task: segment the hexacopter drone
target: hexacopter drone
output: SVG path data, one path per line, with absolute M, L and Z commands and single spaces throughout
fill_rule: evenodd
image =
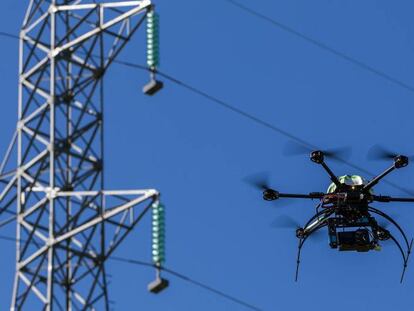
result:
M 319 199 L 320 201 L 316 208 L 316 214 L 301 228 L 297 228 L 296 235 L 299 240 L 295 280 L 297 281 L 301 254 L 301 250 L 308 237 L 323 227 L 327 227 L 330 247 L 342 251 L 349 251 L 366 252 L 381 249 L 380 241 L 391 240 L 396 244 L 403 258 L 403 269 L 400 281 L 402 282 L 408 262 L 413 242 L 408 240 L 406 235 L 398 223 L 388 215 L 369 205 L 374 202 L 414 202 L 414 198 L 400 198 L 373 194 L 373 187 L 387 175 L 394 170 L 407 166 L 409 161 L 409 157 L 402 155 L 393 155 L 393 165 L 376 177 L 369 181 L 357 175 L 348 175 L 337 177 L 327 165 L 324 160 L 324 152 L 318 150 L 310 153 L 310 160 L 321 165 L 329 175 L 332 182 L 326 193 L 314 192 L 307 194 L 295 194 L 281 193 L 265 185 L 261 185 L 263 192 L 263 200 L 272 201 L 282 198 Z M 382 218 L 394 226 L 403 238 L 401 242 L 390 233 L 384 226 L 379 224 L 373 215 Z

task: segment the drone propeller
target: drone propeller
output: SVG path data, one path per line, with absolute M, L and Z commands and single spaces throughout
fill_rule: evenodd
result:
M 396 153 L 389 150 L 382 146 L 377 144 L 377 145 L 372 146 L 368 152 L 367 157 L 368 160 L 392 160 L 396 158 L 399 154 Z M 407 158 L 410 160 L 414 160 L 414 156 L 411 156 Z
M 300 228 L 300 224 L 295 220 L 289 216 L 285 215 L 280 215 L 274 219 L 270 225 L 272 228 L 289 229 L 296 229 Z
M 244 180 L 246 183 L 255 188 L 259 190 L 265 190 L 270 189 L 269 182 L 269 174 L 265 172 L 262 172 L 246 177 Z
M 261 172 L 253 175 L 251 175 L 245 178 L 244 179 L 245 182 L 252 187 L 263 192 L 264 191 L 270 189 L 272 189 L 269 184 L 269 173 L 265 172 Z M 273 200 L 271 203 L 275 206 L 279 206 L 283 205 L 284 206 L 290 205 L 294 202 L 291 200 Z
M 288 141 L 285 146 L 283 153 L 286 156 L 294 156 L 299 155 L 310 154 L 313 150 L 309 147 L 298 143 L 293 141 Z M 333 159 L 343 159 L 345 160 L 349 158 L 351 154 L 351 148 L 349 147 L 339 147 L 337 148 L 332 148 L 321 150 L 323 152 L 325 156 L 330 158 Z

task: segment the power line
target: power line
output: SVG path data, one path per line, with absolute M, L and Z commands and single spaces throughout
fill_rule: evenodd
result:
M 0 236 L 0 240 L 10 241 L 12 242 L 16 242 L 17 240 L 17 239 L 12 237 L 1 235 Z
M 226 102 L 213 96 L 208 94 L 173 77 L 164 73 L 158 71 L 158 75 L 162 76 L 170 81 L 187 89 L 217 104 L 252 121 L 297 142 L 298 143 L 312 150 L 321 149 L 316 146 L 288 132 L 265 121 L 254 116 L 253 115 L 233 106 Z M 348 166 L 373 177 L 377 175 L 369 171 L 346 160 L 339 157 L 333 157 L 338 161 Z M 410 195 L 414 195 L 412 192 L 396 184 L 386 180 L 383 182 L 405 193 Z
M 19 39 L 19 36 L 6 32 L 0 31 L 0 36 L 2 36 L 14 39 Z
M 172 82 L 219 105 L 252 121 L 293 140 L 309 148 L 316 149 L 315 146 L 292 134 L 284 130 L 254 116 L 218 98 L 207 93 L 184 82 L 165 73 L 158 71 L 159 75 Z M 292 29 L 285 27 L 285 30 L 289 31 L 308 40 L 310 42 L 343 58 L 379 75 L 386 79 L 410 90 L 414 92 L 414 89 L 398 80 L 395 79 L 375 69 L 347 56 L 346 55 L 301 34 Z M 239 304 L 254 310 L 261 310 L 261 309 L 202 283 L 173 270 L 168 268 L 161 268 L 166 272 L 192 284 Z M 153 264 L 119 257 L 110 257 L 110 259 L 143 266 L 153 267 Z M 114 61 L 117 63 L 143 70 L 148 70 L 145 66 L 130 63 L 123 61 Z M 344 160 L 337 159 L 348 165 L 357 169 L 373 175 L 367 171 Z M 19 37 L 5 32 L 0 32 L 0 35 L 18 40 Z M 4 236 L 0 236 L 0 239 L 12 241 L 16 241 L 15 238 Z M 389 182 L 388 183 L 401 190 L 406 191 L 406 190 Z M 226 1 L 234 4 L 236 2 L 229 0 Z
M 282 30 L 306 41 L 311 44 L 336 56 L 365 70 L 382 78 L 411 92 L 414 92 L 414 87 L 398 79 L 393 77 L 388 74 L 365 63 L 338 50 L 333 48 L 326 44 L 303 33 L 296 30 L 287 25 L 280 22 L 253 9 L 233 0 L 224 0 L 232 5 L 239 8 L 244 11 L 263 20 L 268 22 L 274 26 Z
M 192 284 L 204 289 L 212 293 L 222 297 L 233 302 L 248 308 L 257 311 L 263 311 L 259 307 L 255 306 L 240 299 L 225 293 L 221 291 L 191 278 L 183 274 L 169 268 L 165 267 L 160 268 L 167 273 Z M 116 256 L 112 256 L 108 259 L 115 261 L 127 263 L 147 267 L 154 268 L 154 264 L 148 262 L 131 259 Z M 0 239 L 13 242 L 16 242 L 16 238 L 11 237 L 2 235 L 0 235 Z
M 202 288 L 210 292 L 220 296 L 240 305 L 256 311 L 261 311 L 262 309 L 228 294 L 225 293 L 212 287 L 202 283 L 171 269 L 166 267 L 161 267 L 161 271 L 162 270 L 178 278 L 197 286 Z M 145 262 L 132 259 L 128 259 L 120 257 L 115 257 L 113 256 L 108 258 L 116 261 L 128 263 L 136 265 L 144 266 L 149 267 L 154 267 L 153 264 Z
M 9 224 L 10 223 L 14 222 L 17 218 L 17 216 L 11 216 L 11 217 L 1 222 L 0 223 L 0 228 L 1 228 Z
M 172 82 L 177 85 L 182 87 L 219 105 L 234 113 L 238 114 L 256 123 L 290 139 L 312 150 L 321 149 L 316 146 L 282 129 L 263 120 L 228 103 L 193 86 L 166 73 L 157 70 L 157 74 Z M 336 160 L 352 168 L 372 177 L 377 175 L 365 169 L 339 157 L 335 157 Z M 126 61 L 118 60 L 113 60 L 113 62 L 122 65 L 136 69 L 147 71 L 149 70 L 146 66 Z M 409 195 L 414 195 L 414 193 L 390 181 L 384 180 L 385 183 Z M 225 0 L 233 3 L 237 3 L 231 0 Z

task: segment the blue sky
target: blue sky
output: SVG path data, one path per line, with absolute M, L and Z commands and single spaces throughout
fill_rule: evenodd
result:
M 305 157 L 285 157 L 282 150 L 289 139 L 166 80 L 165 89 L 155 97 L 145 97 L 140 91 L 147 78 L 146 73 L 114 64 L 105 78 L 106 94 L 106 186 L 112 189 L 155 187 L 160 190 L 167 209 L 167 266 L 267 310 L 331 310 L 401 310 L 411 305 L 414 282 L 414 266 L 409 267 L 404 284 L 399 284 L 401 261 L 397 249 L 390 243 L 380 253 L 341 253 L 330 249 L 326 241 L 311 241 L 305 245 L 299 283 L 293 282 L 297 242 L 293 230 L 271 228 L 270 224 L 277 215 L 288 214 L 302 223 L 312 216 L 315 201 L 295 201 L 292 205 L 275 207 L 262 201 L 260 194 L 246 185 L 242 178 L 261 171 L 270 171 L 273 186 L 281 191 L 290 192 L 325 191 L 329 184 L 328 176 Z M 200 1 L 181 0 L 164 1 L 157 2 L 161 20 L 161 70 L 312 144 L 323 147 L 353 146 L 351 162 L 375 173 L 387 168 L 388 163 L 366 161 L 366 154 L 370 146 L 379 143 L 402 153 L 414 154 L 412 143 L 414 92 L 402 87 L 243 11 L 224 0 Z M 239 0 L 244 4 L 304 34 L 414 87 L 414 26 L 412 22 L 413 2 L 406 0 L 395 4 L 385 0 L 349 1 L 330 0 L 252 1 Z M 108 268 L 112 280 L 110 291 L 115 310 L 248 310 L 173 277 L 169 290 L 157 297 L 146 292 L 146 284 L 153 279 L 153 270 L 109 261 Z M 0 116 L 0 151 L 4 152 L 15 128 L 17 105 L 17 41 L 0 36 L 0 83 L 2 112 Z M 0 305 L 7 306 L 10 302 L 15 253 L 13 243 L 0 240 L 1 260 Z M 149 218 L 125 242 L 116 255 L 149 261 Z M 0 30 L 18 34 L 27 1 L 3 0 L 0 15 Z M 413 206 L 398 204 L 378 205 L 378 208 L 395 216 L 410 236 L 414 235 Z M 121 54 L 119 59 L 145 64 L 142 31 Z M 387 179 L 414 191 L 413 166 L 396 172 Z M 332 168 L 337 175 L 361 173 L 344 164 L 332 163 Z M 381 183 L 375 192 L 403 196 L 407 194 Z M 14 229 L 13 225 L 0 231 L 2 235 L 13 235 Z

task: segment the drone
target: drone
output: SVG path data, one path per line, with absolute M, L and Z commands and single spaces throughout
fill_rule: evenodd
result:
M 296 229 L 296 236 L 299 240 L 296 267 L 295 281 L 298 280 L 299 268 L 302 248 L 307 239 L 320 229 L 327 227 L 329 246 L 340 251 L 349 251 L 364 252 L 381 250 L 381 242 L 389 240 L 395 243 L 401 254 L 403 261 L 403 268 L 400 280 L 402 284 L 413 244 L 413 239 L 409 242 L 405 233 L 397 222 L 392 217 L 370 205 L 375 202 L 389 203 L 394 202 L 414 202 L 414 198 L 400 198 L 374 194 L 373 187 L 377 185 L 382 179 L 393 171 L 407 166 L 409 162 L 409 156 L 388 154 L 387 158 L 393 159 L 393 164 L 382 173 L 369 181 L 358 175 L 348 175 L 337 177 L 325 162 L 325 153 L 320 150 L 310 152 L 310 160 L 319 165 L 327 172 L 332 183 L 326 192 L 312 192 L 308 194 L 300 194 L 282 193 L 262 184 L 263 196 L 264 201 L 273 201 L 285 198 L 308 199 L 319 200 L 315 213 L 304 226 Z M 378 222 L 376 217 L 394 226 L 402 238 L 398 239 L 383 225 Z

